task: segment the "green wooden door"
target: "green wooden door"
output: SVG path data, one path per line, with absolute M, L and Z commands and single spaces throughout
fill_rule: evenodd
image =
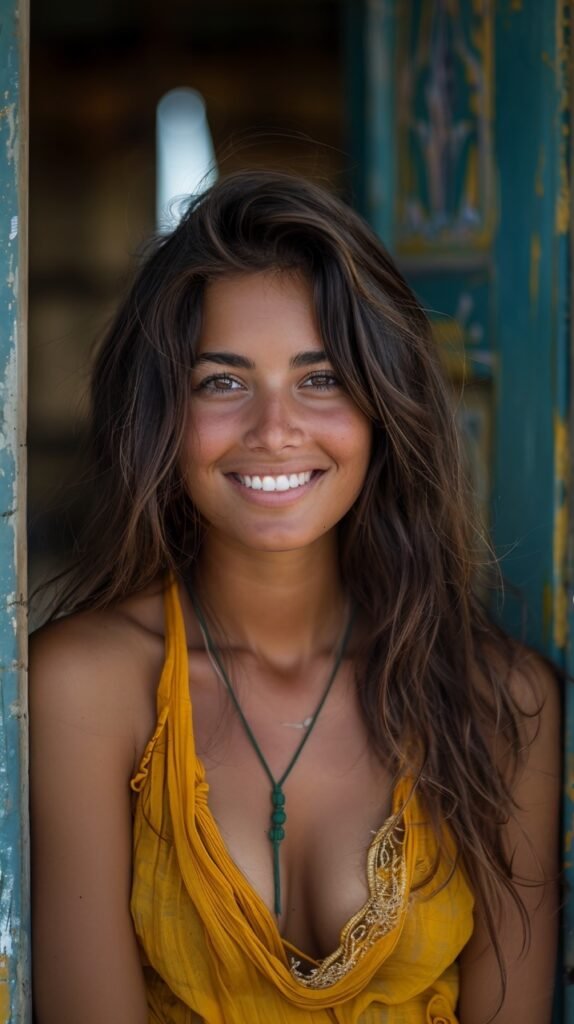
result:
M 25 455 L 25 377 L 27 195 L 27 118 L 28 12 L 25 0 L 0 0 L 0 439 L 0 1024 L 28 1024 L 31 1018 L 29 954 L 29 859 L 27 783 L 27 708 L 24 665 L 26 660 Z
M 570 26 L 573 4 L 550 0 L 350 0 L 346 7 L 350 147 L 354 157 L 354 193 L 357 204 L 385 240 L 431 317 L 457 392 L 461 395 L 460 414 L 474 483 L 485 522 L 493 536 L 505 582 L 505 601 L 494 609 L 507 628 L 573 671 L 574 613 L 571 582 L 569 472 L 571 436 L 569 327 L 571 218 L 570 201 Z M 565 869 L 572 889 L 571 841 L 574 834 L 574 707 L 569 688 L 566 697 Z M 565 911 L 563 961 L 566 981 L 574 980 L 574 901 L 569 897 Z M 556 1018 L 574 1022 L 574 1002 L 565 983 L 564 1011 L 557 1005 Z

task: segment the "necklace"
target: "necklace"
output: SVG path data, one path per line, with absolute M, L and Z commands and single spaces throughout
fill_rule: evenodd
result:
M 302 729 L 307 729 L 311 725 L 313 720 L 313 716 L 311 715 L 299 722 L 281 722 L 280 724 L 281 726 L 293 728 L 301 730 Z
M 281 726 L 300 730 L 307 729 L 313 722 L 313 715 L 309 715 L 304 720 L 297 722 L 279 722 Z M 216 661 L 211 650 L 206 645 L 207 656 L 214 672 L 223 684 L 227 686 L 225 677 L 223 675 L 219 665 Z M 200 624 L 200 629 L 205 642 L 205 633 Z
M 271 783 L 271 824 L 268 834 L 273 850 L 274 902 L 274 914 L 280 916 L 281 910 L 280 860 L 279 855 L 280 845 L 285 837 L 286 803 L 283 785 L 296 763 L 311 733 L 332 686 L 343 659 L 353 620 L 353 614 L 349 615 L 341 641 L 336 651 L 333 667 L 326 686 L 314 713 L 302 723 L 296 723 L 297 727 L 303 726 L 305 732 L 286 769 L 279 779 L 275 779 L 247 720 L 244 715 L 230 680 L 222 663 L 220 654 L 209 632 L 205 617 L 192 588 L 186 583 L 187 588 L 203 638 L 207 653 L 217 670 L 217 675 L 224 682 L 250 742 Z

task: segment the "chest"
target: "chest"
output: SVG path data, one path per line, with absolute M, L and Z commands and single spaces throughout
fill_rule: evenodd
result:
M 344 667 L 283 785 L 286 817 L 284 840 L 280 843 L 281 914 L 276 923 L 282 936 L 299 950 L 319 960 L 337 948 L 342 927 L 362 907 L 368 896 L 366 872 L 368 846 L 390 812 L 392 780 L 388 771 L 373 754 L 357 702 L 351 665 Z M 271 782 L 242 723 L 224 688 L 214 686 L 213 679 L 201 665 L 189 665 L 196 751 L 204 764 L 209 790 L 208 804 L 228 851 L 251 887 L 273 913 L 274 887 L 272 846 L 268 834 L 271 822 Z M 241 706 L 262 755 L 276 781 L 282 777 L 307 733 L 306 725 L 314 710 L 314 703 L 303 684 L 266 691 L 256 680 L 252 687 L 241 687 Z

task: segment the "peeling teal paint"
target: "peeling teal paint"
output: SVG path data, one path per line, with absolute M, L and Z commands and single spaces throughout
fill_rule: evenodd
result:
M 381 24 L 371 26 L 378 34 L 379 62 L 372 60 L 378 41 L 374 34 L 352 62 L 364 78 L 363 94 L 384 86 L 376 72 L 381 60 L 388 66 L 390 46 L 393 50 L 394 82 L 375 107 L 386 114 L 371 124 L 368 103 L 353 112 L 361 127 L 364 180 L 379 184 L 378 196 L 386 195 L 380 182 L 393 182 L 388 208 L 362 209 L 393 250 L 402 270 L 436 323 L 438 336 L 446 348 L 450 371 L 488 399 L 474 408 L 475 424 L 488 419 L 486 437 L 492 437 L 490 525 L 507 587 L 501 620 L 507 629 L 574 670 L 574 565 L 574 530 L 568 448 L 574 432 L 569 343 L 572 213 L 570 115 L 572 96 L 570 40 L 572 3 L 559 0 L 445 3 L 441 0 L 388 0 L 385 17 L 392 30 L 383 38 Z M 566 738 L 565 835 L 568 894 L 574 894 L 574 859 L 569 848 L 574 839 L 574 683 L 566 693 Z M 554 1020 L 574 1024 L 574 895 L 569 895 L 564 915 L 565 1007 L 561 1006 L 562 985 L 558 985 Z M 367 19 L 368 0 L 357 0 L 355 7 Z
M 0 1024 L 26 1024 L 30 1021 L 29 922 L 29 853 L 27 807 L 27 711 L 23 669 L 25 624 L 23 582 L 25 578 L 24 515 L 24 454 L 23 421 L 25 345 L 24 329 L 26 298 L 23 284 L 24 257 L 22 232 L 26 229 L 25 199 L 20 187 L 27 170 L 22 161 L 21 116 L 22 86 L 26 84 L 21 67 L 21 56 L 26 46 L 27 8 L 13 0 L 0 0 L 0 503 Z
M 565 143 L 569 114 L 568 28 L 564 15 L 569 5 L 559 0 L 543 0 L 538 4 L 524 4 L 509 21 L 500 11 L 497 19 L 496 128 L 500 189 L 500 226 L 494 256 L 498 272 L 494 335 L 501 362 L 496 428 L 494 484 L 495 540 L 498 550 L 516 545 L 503 564 L 505 575 L 524 597 L 527 611 L 526 640 L 572 670 L 572 613 L 568 606 L 568 524 L 572 503 L 569 477 L 570 361 L 569 352 L 570 254 L 569 225 L 564 222 L 570 172 Z M 565 696 L 564 870 L 567 882 L 559 979 L 554 1020 L 574 1023 L 574 867 L 571 856 L 574 778 L 574 695 L 568 683 Z M 517 634 L 525 609 L 517 601 L 508 603 L 505 624 Z

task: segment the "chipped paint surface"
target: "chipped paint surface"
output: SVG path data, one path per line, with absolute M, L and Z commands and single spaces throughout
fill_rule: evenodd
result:
M 556 210 L 561 190 L 558 155 L 565 138 L 562 122 L 563 100 L 563 45 L 556 32 L 556 3 L 524 4 L 523 13 L 510 18 L 510 2 L 496 5 L 496 155 L 499 172 L 500 225 L 493 255 L 495 322 L 491 332 L 501 355 L 501 374 L 496 383 L 497 413 L 493 491 L 495 499 L 494 540 L 500 551 L 516 543 L 503 568 L 521 596 L 509 601 L 504 625 L 520 634 L 525 613 L 530 644 L 564 660 L 568 628 L 568 601 L 565 587 L 568 522 L 566 455 L 568 395 L 567 375 L 568 347 L 563 336 L 569 322 L 563 296 L 568 283 L 568 258 L 556 237 Z
M 540 279 L 541 243 L 540 234 L 534 233 L 531 238 L 530 251 L 530 279 L 529 284 L 531 305 L 531 309 L 537 306 L 539 293 Z
M 554 644 L 570 673 L 574 671 L 574 615 L 568 583 L 572 580 L 572 561 L 574 554 L 569 533 L 574 527 L 570 462 L 568 420 L 571 431 L 574 426 L 571 404 L 571 338 L 569 334 L 569 320 L 571 312 L 571 246 L 570 233 L 571 219 L 570 114 L 572 84 L 570 62 L 570 28 L 571 4 L 562 0 L 555 0 L 555 35 L 553 61 L 556 107 L 553 119 L 554 142 L 553 291 L 555 330 L 553 352 L 556 363 L 555 419 L 554 444 L 555 461 L 553 565 L 555 597 Z M 566 900 L 563 910 L 563 975 L 567 980 L 564 990 L 564 1022 L 574 1021 L 574 988 L 571 983 L 574 977 L 574 861 L 573 852 L 574 832 L 574 689 L 571 683 L 566 683 L 564 704 L 565 726 L 565 777 L 563 815 L 564 841 L 564 867 Z
M 569 19 L 573 4 L 552 0 L 514 5 L 508 0 L 496 5 L 496 153 L 499 170 L 500 226 L 493 262 L 496 284 L 494 336 L 501 355 L 501 374 L 497 381 L 497 412 L 494 479 L 495 515 L 494 541 L 499 552 L 516 542 L 516 547 L 502 565 L 506 575 L 521 597 L 509 603 L 502 623 L 519 634 L 525 621 L 527 641 L 574 671 L 574 605 L 567 584 L 573 579 L 574 545 L 570 471 L 569 435 L 574 425 L 571 415 L 571 362 L 570 311 L 572 294 L 570 242 L 571 218 L 570 117 Z M 568 684 L 565 692 L 566 746 L 566 779 L 564 801 L 564 865 L 566 874 L 563 953 L 565 970 L 558 973 L 574 982 L 574 685 Z M 568 1002 L 566 1015 L 553 1018 L 574 1024 L 574 983 L 563 996 Z
M 6 134 L 5 144 L 6 150 L 6 159 L 8 164 L 16 162 L 16 102 L 4 107 L 4 114 L 8 127 Z
M 553 641 L 556 649 L 560 650 L 564 650 L 566 646 L 568 638 L 568 594 L 565 585 L 555 588 L 554 601 L 554 620 Z
M 10 1013 L 9 967 L 9 962 L 6 954 L 0 953 L 0 1021 L 5 1022 L 9 1021 Z
M 560 168 L 560 186 L 556 201 L 556 214 L 555 221 L 557 234 L 567 234 L 569 229 L 570 215 L 570 188 L 567 167 L 567 144 L 565 141 L 561 147 Z
M 545 162 L 545 149 L 542 144 L 540 148 L 535 180 L 535 193 L 537 197 L 542 198 L 544 195 L 544 184 Z
M 27 54 L 27 8 L 24 0 L 0 0 L 0 94 L 4 98 L 0 116 L 0 1024 L 28 1024 L 30 1017 L 28 859 L 29 855 L 27 809 L 27 703 L 23 666 L 25 659 L 25 595 L 23 582 L 25 575 L 24 520 L 25 508 L 24 405 L 26 289 L 25 285 L 26 203 L 22 180 L 28 168 L 21 121 L 21 102 L 26 91 L 26 75 L 21 75 L 21 53 Z
M 570 58 L 570 5 L 562 0 L 556 2 L 556 69 L 557 83 L 561 96 L 562 132 L 559 147 L 559 185 L 556 199 L 555 220 L 555 229 L 558 234 L 566 235 L 569 231 L 571 212 L 571 194 L 569 160 L 569 142 L 570 122 L 569 111 L 571 99 L 568 87 Z
M 554 422 L 554 441 L 555 463 L 555 472 L 558 481 L 566 484 L 569 478 L 570 464 L 568 426 L 566 420 L 556 415 Z
M 554 429 L 554 448 L 555 494 L 554 513 L 553 550 L 554 624 L 554 641 L 557 648 L 564 649 L 567 639 L 567 565 L 570 512 L 568 500 L 569 494 L 569 444 L 567 423 L 561 416 L 555 416 Z

